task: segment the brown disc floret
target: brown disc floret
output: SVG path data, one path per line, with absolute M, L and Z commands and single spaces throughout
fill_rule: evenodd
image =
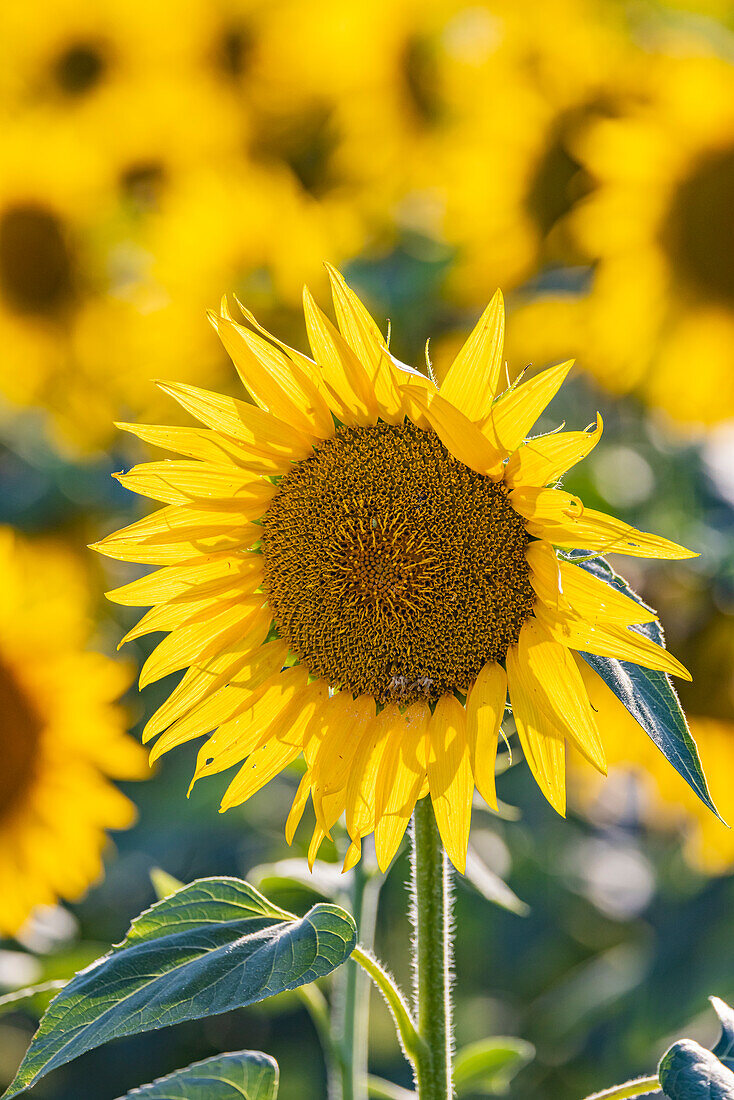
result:
M 487 660 L 503 661 L 508 647 L 515 642 L 535 600 L 524 551 L 529 539 L 522 519 L 510 506 L 504 485 L 475 472 L 452 456 L 434 433 L 407 423 L 396 426 L 380 422 L 372 427 L 341 428 L 284 477 L 265 518 L 262 545 L 267 593 L 278 631 L 313 674 L 356 694 L 371 694 L 380 703 L 406 704 L 421 698 L 434 701 L 448 691 L 465 692 Z

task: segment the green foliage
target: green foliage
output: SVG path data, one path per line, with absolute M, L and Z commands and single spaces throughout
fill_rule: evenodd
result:
M 724 1001 L 717 997 L 711 997 L 710 1001 L 719 1018 L 722 1029 L 722 1035 L 712 1051 L 720 1061 L 730 1069 L 734 1070 L 734 1011 Z
M 356 943 L 356 927 L 349 913 L 332 904 L 317 904 L 300 920 L 274 905 L 247 883 L 237 879 L 213 878 L 198 880 L 156 903 L 133 922 L 125 940 L 87 969 L 76 975 L 52 1002 L 5 1097 L 16 1096 L 53 1069 L 110 1040 L 241 1007 L 307 983 L 329 973 L 348 958 Z
M 127 1093 L 121 1100 L 276 1100 L 278 1088 L 278 1066 L 274 1059 L 263 1053 L 251 1051 L 240 1051 L 216 1056 L 194 1064 Z
M 734 1100 L 734 1074 L 712 1053 L 691 1040 L 682 1040 L 672 1045 L 660 1062 L 658 1074 L 665 1095 L 672 1100 Z
M 640 1079 L 593 1094 L 585 1100 L 647 1100 L 666 1097 L 670 1100 L 734 1100 L 734 1072 L 729 1068 L 734 1060 L 734 1013 L 728 1005 L 717 997 L 710 997 L 711 1003 L 718 1015 L 722 1026 L 722 1036 L 712 1051 L 706 1050 L 693 1040 L 683 1039 L 676 1042 L 667 1050 L 660 1061 L 656 1077 Z M 662 1089 L 657 1088 L 658 1082 Z
M 654 742 L 670 763 L 708 807 L 719 816 L 710 795 L 696 745 L 669 677 L 663 672 L 646 669 L 630 662 L 582 652 L 581 657 L 596 671 Z M 582 554 L 572 554 L 568 557 L 594 576 L 640 604 L 646 606 L 622 578 L 617 575 L 603 558 L 597 557 L 590 560 L 581 560 Z M 631 628 L 640 632 L 659 645 L 664 646 L 664 634 L 658 621 Z
M 454 1073 L 456 1090 L 459 1095 L 466 1093 L 477 1093 L 491 1095 L 503 1095 L 508 1092 L 511 1081 L 520 1070 L 533 1059 L 535 1051 L 531 1044 L 518 1038 L 495 1037 L 471 1044 L 457 1052 Z

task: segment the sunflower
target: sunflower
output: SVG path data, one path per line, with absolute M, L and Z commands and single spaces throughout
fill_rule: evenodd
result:
M 537 274 L 544 263 L 578 263 L 578 247 L 564 228 L 563 217 L 588 188 L 589 181 L 572 149 L 573 135 L 590 118 L 610 112 L 629 94 L 633 50 L 623 31 L 621 15 L 593 0 L 537 0 L 520 5 L 505 2 L 475 5 L 456 12 L 443 29 L 439 59 L 440 85 L 449 124 L 438 130 L 426 163 L 419 162 L 417 178 L 431 183 L 439 232 L 459 252 L 450 277 L 451 290 L 461 301 L 474 304 L 478 288 L 515 287 Z
M 3 587 L 0 602 L 0 701 L 3 717 L 3 768 L 0 780 L 0 871 L 3 887 L 0 903 L 0 935 L 15 934 L 36 906 L 79 897 L 102 873 L 102 854 L 107 842 L 106 829 L 127 829 L 135 819 L 134 806 L 109 780 L 141 778 L 147 770 L 143 753 L 126 732 L 126 715 L 115 701 L 130 682 L 127 671 L 107 657 L 84 649 L 88 639 L 89 592 L 79 562 L 54 542 L 26 543 L 5 527 L 0 532 Z
M 582 248 L 595 262 L 591 294 L 583 309 L 586 330 L 579 341 L 590 368 L 606 386 L 620 392 L 634 390 L 679 422 L 712 424 L 734 416 L 734 267 L 732 243 L 732 197 L 734 193 L 734 75 L 728 62 L 706 55 L 694 57 L 656 58 L 649 64 L 647 101 L 618 118 L 596 123 L 579 142 L 576 152 L 597 184 L 593 194 L 574 212 L 569 223 Z
M 508 690 L 520 744 L 541 790 L 559 813 L 565 813 L 565 747 L 568 740 L 601 772 L 606 768 L 602 741 L 575 650 L 611 655 L 687 678 L 689 673 L 667 652 L 627 626 L 653 620 L 655 615 L 564 559 L 564 547 L 664 558 L 690 557 L 690 551 L 591 509 L 553 484 L 595 446 L 603 427 L 524 439 L 569 372 L 571 362 L 547 370 L 497 396 L 502 370 L 504 310 L 498 291 L 447 373 L 439 392 L 428 378 L 392 359 L 377 325 L 338 273 L 329 267 L 338 329 L 304 290 L 305 318 L 313 359 L 268 335 L 243 306 L 246 325 L 235 322 L 226 304 L 211 319 L 254 404 L 179 384 L 161 385 L 205 427 L 121 426 L 183 458 L 142 464 L 118 476 L 123 485 L 166 506 L 94 546 L 114 558 L 164 567 L 108 594 L 115 602 L 152 607 L 126 638 L 167 631 L 142 668 L 140 687 L 187 668 L 179 684 L 146 725 L 144 740 L 159 736 L 152 757 L 208 733 L 199 752 L 194 781 L 240 765 L 222 800 L 222 810 L 244 801 L 301 754 L 306 766 L 285 831 L 290 841 L 310 795 L 316 816 L 310 859 L 343 813 L 351 840 L 345 866 L 359 859 L 362 838 L 374 831 L 380 866 L 390 864 L 417 800 L 430 793 L 444 845 L 456 868 L 464 868 L 474 787 L 495 806 L 494 761 Z

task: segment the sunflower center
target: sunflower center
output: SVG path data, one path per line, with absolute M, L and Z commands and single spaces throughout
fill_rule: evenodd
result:
M 523 521 L 510 505 L 503 486 L 471 470 L 451 455 L 435 434 L 406 423 L 396 426 L 379 423 L 371 427 L 341 428 L 284 477 L 264 520 L 262 544 L 268 596 L 278 631 L 313 674 L 354 693 L 373 695 L 379 702 L 406 704 L 421 698 L 433 701 L 451 690 L 465 691 L 487 660 L 502 660 L 532 608 L 534 596 L 524 553 L 528 540 Z
M 52 314 L 69 304 L 74 292 L 74 274 L 73 263 L 62 223 L 55 213 L 33 203 L 22 203 L 7 208 L 0 216 L 0 289 L 10 306 L 19 313 L 35 315 Z
M 0 771 L 0 820 L 5 819 L 13 810 L 33 781 L 41 732 L 41 723 L 11 671 L 0 661 L 0 711 L 3 717 L 2 767 Z
M 734 307 L 734 208 L 731 197 L 734 192 L 734 147 L 711 153 L 699 161 L 690 176 L 680 184 L 669 209 L 663 229 L 663 243 L 674 266 L 685 281 L 697 293 L 729 308 Z
M 56 59 L 53 66 L 53 75 L 60 90 L 69 97 L 81 97 L 100 83 L 107 67 L 107 61 L 97 43 L 80 41 L 69 46 Z

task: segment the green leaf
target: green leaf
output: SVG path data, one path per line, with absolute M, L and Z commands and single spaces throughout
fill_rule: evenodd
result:
M 715 1055 L 692 1040 L 684 1039 L 672 1045 L 661 1060 L 658 1070 L 658 1075 L 665 1095 L 671 1100 L 734 1100 L 734 1075 Z
M 231 878 L 209 878 L 196 881 L 152 906 L 133 922 L 125 940 L 87 969 L 76 975 L 52 1002 L 5 1097 L 9 1098 L 30 1087 L 49 1071 L 110 1040 L 241 1007 L 307 983 L 331 972 L 349 957 L 356 943 L 356 925 L 351 915 L 333 904 L 317 904 L 300 920 L 271 903 L 246 882 Z
M 471 884 L 478 893 L 487 900 L 498 906 L 518 915 L 525 916 L 530 912 L 530 907 L 517 896 L 507 883 L 486 865 L 472 844 L 469 844 L 464 879 Z
M 654 742 L 669 762 L 687 782 L 699 797 L 716 815 L 720 817 L 711 798 L 695 742 L 691 734 L 671 681 L 665 673 L 646 669 L 630 662 L 584 653 L 579 654 L 599 675 Z M 579 566 L 644 607 L 646 606 L 622 578 L 617 575 L 602 557 L 587 561 L 578 560 L 580 552 L 576 555 Z M 659 645 L 664 646 L 664 634 L 658 622 L 632 627 Z M 575 560 L 572 553 L 568 560 Z
M 734 1010 L 718 997 L 712 996 L 710 1001 L 719 1018 L 722 1029 L 722 1035 L 713 1049 L 713 1053 L 730 1069 L 734 1070 Z
M 340 864 L 327 863 L 320 860 L 315 860 L 311 871 L 306 859 L 296 857 L 258 866 L 248 871 L 248 876 L 259 889 L 276 892 L 285 888 L 297 887 L 328 898 L 336 898 L 348 891 L 352 882 L 353 872 L 342 873 Z
M 149 873 L 149 876 L 157 899 L 160 900 L 174 893 L 185 884 L 159 867 L 152 867 Z
M 118 1100 L 275 1100 L 278 1089 L 278 1066 L 273 1057 L 251 1050 L 219 1055 L 191 1065 L 159 1079 L 152 1083 L 132 1090 Z
M 510 1083 L 517 1073 L 534 1058 L 535 1050 L 531 1044 L 521 1039 L 509 1037 L 499 1037 L 484 1040 L 468 1045 L 458 1052 L 455 1063 L 455 1083 L 458 1094 L 470 1092 L 492 1095 L 502 1095 L 508 1092 Z

